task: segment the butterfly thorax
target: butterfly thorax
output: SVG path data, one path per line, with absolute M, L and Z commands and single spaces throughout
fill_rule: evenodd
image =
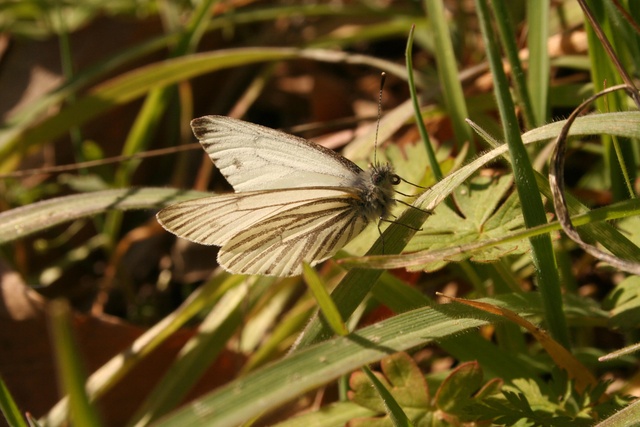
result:
M 400 178 L 394 172 L 393 168 L 389 163 L 382 165 L 373 165 L 369 170 L 361 172 L 350 186 L 358 190 L 359 202 L 359 210 L 362 216 L 368 221 L 376 221 L 389 216 L 391 208 L 395 205 L 394 192 L 393 186 L 400 183 Z

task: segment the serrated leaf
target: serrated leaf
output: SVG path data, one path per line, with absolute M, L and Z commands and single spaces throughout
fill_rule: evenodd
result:
M 481 388 L 483 374 L 481 366 L 476 362 L 467 362 L 455 368 L 443 382 L 436 393 L 435 400 L 437 407 L 444 412 L 451 414 L 456 414 L 461 412 L 473 403 L 474 394 Z
M 373 373 L 387 389 L 415 426 L 428 425 L 424 422 L 432 418 L 429 414 L 433 409 L 430 404 L 430 398 L 427 384 L 423 374 L 413 359 L 405 353 L 398 353 L 381 360 L 381 367 L 382 373 L 377 372 Z M 353 402 L 380 413 L 385 412 L 385 406 L 371 382 L 363 372 L 358 371 L 351 374 L 349 397 Z M 367 425 L 380 425 L 389 426 L 394 425 L 387 415 L 383 417 L 360 419 L 351 421 L 350 426 Z
M 504 382 L 501 378 L 495 378 L 488 381 L 475 395 L 476 398 L 481 399 L 487 398 L 495 395 L 501 392 Z
M 398 353 L 381 361 L 381 369 L 386 377 L 393 386 L 393 393 L 397 400 L 402 406 L 420 408 L 425 408 L 430 406 L 430 399 L 428 386 L 422 372 L 414 360 L 407 353 Z
M 543 347 L 559 367 L 568 371 L 570 378 L 575 379 L 578 389 L 582 390 L 594 386 L 597 382 L 593 375 L 575 356 L 543 330 L 526 320 L 517 313 L 508 309 L 480 302 L 452 297 L 447 297 L 462 304 L 480 309 L 484 312 L 504 317 L 530 332 Z
M 552 413 L 560 409 L 560 407 L 550 401 L 549 397 L 544 395 L 536 382 L 531 379 L 522 378 L 513 380 L 514 388 L 505 385 L 505 390 L 511 390 L 515 392 L 522 392 L 522 397 L 525 397 L 529 407 L 534 411 L 539 410 L 543 410 L 546 412 Z
M 382 400 L 365 373 L 361 371 L 357 371 L 352 373 L 349 380 L 349 385 L 351 389 L 348 393 L 348 396 L 350 400 L 357 404 L 380 413 L 384 412 L 384 406 Z M 390 385 L 381 373 L 376 372 L 374 373 L 385 386 L 389 388 L 392 387 Z
M 468 184 L 458 187 L 451 196 L 459 212 L 454 211 L 445 204 L 440 204 L 433 214 L 407 246 L 406 252 L 426 250 L 433 250 L 455 246 L 460 246 L 482 240 L 506 235 L 523 226 L 523 219 L 517 194 L 508 195 L 512 185 L 511 174 L 496 178 L 492 177 L 478 176 L 470 180 Z M 460 254 L 450 258 L 426 264 L 422 268 L 426 271 L 433 271 L 441 268 L 451 261 L 460 261 L 467 258 L 479 262 L 491 262 L 496 261 L 508 254 L 520 254 L 529 249 L 528 243 L 524 240 L 495 246 L 472 255 Z
M 638 319 L 640 315 L 640 276 L 630 276 L 623 280 L 609 295 L 603 305 L 604 308 L 609 308 L 611 315 L 610 321 L 612 326 L 625 329 L 638 328 Z

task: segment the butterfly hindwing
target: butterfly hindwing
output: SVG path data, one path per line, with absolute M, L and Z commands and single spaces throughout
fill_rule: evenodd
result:
M 266 197 L 260 194 L 254 194 L 248 193 L 239 197 L 233 194 L 219 195 L 181 202 L 167 207 L 158 212 L 157 217 L 160 224 L 167 230 L 181 237 L 196 243 L 207 245 L 222 245 L 238 232 L 265 217 L 271 215 L 288 202 L 284 199 L 280 204 L 274 203 L 264 206 L 259 206 L 260 201 L 264 201 Z
M 235 273 L 286 276 L 300 274 L 302 260 L 314 264 L 330 257 L 366 227 L 367 222 L 353 206 L 360 201 L 350 190 L 328 187 L 314 187 L 301 189 L 270 190 L 221 195 L 187 201 L 166 207 L 159 212 L 157 217 L 162 226 L 170 232 L 197 243 L 222 246 L 218 256 L 219 263 L 226 269 Z
M 205 116 L 193 120 L 191 124 L 193 131 L 218 169 L 237 192 L 298 187 L 329 186 L 349 186 L 362 171 L 358 166 L 331 150 L 297 137 L 258 125 L 222 116 Z
M 257 274 L 277 276 L 290 276 L 302 274 L 302 261 L 314 265 L 332 256 L 365 228 L 368 221 L 353 209 L 353 196 L 344 192 L 340 197 L 325 197 L 292 207 L 259 222 L 250 228 L 241 231 L 223 245 L 218 255 L 218 262 L 227 270 L 243 274 Z

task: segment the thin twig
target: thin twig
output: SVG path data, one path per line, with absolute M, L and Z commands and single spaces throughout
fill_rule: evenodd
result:
M 111 157 L 103 159 L 76 163 L 67 165 L 63 165 L 16 171 L 4 174 L 0 174 L 0 179 L 19 178 L 36 175 L 59 173 L 73 171 L 85 168 L 95 167 L 113 163 L 117 163 L 135 159 L 140 159 L 164 155 L 194 149 L 201 148 L 201 144 L 193 143 L 178 146 L 142 152 L 132 155 L 124 155 Z

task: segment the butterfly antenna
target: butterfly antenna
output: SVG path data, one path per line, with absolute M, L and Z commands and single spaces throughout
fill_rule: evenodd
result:
M 397 221 L 386 219 L 381 218 L 379 223 L 378 225 L 378 229 L 380 232 L 380 222 L 386 222 L 392 224 L 397 224 L 404 227 L 414 231 L 422 231 L 422 228 L 416 228 L 411 226 Z M 414 208 L 424 212 L 430 213 L 419 208 L 414 207 Z M 384 239 L 383 241 L 383 250 L 384 248 Z M 414 206 L 408 205 L 406 205 L 412 207 Z M 384 250 L 383 253 L 384 255 Z
M 374 160 L 373 164 L 376 165 L 378 164 L 377 159 L 377 149 L 378 135 L 381 118 L 381 106 L 382 102 L 383 90 L 386 79 L 386 73 L 382 71 L 381 76 L 379 95 L 378 104 L 377 119 L 375 135 L 374 152 Z

